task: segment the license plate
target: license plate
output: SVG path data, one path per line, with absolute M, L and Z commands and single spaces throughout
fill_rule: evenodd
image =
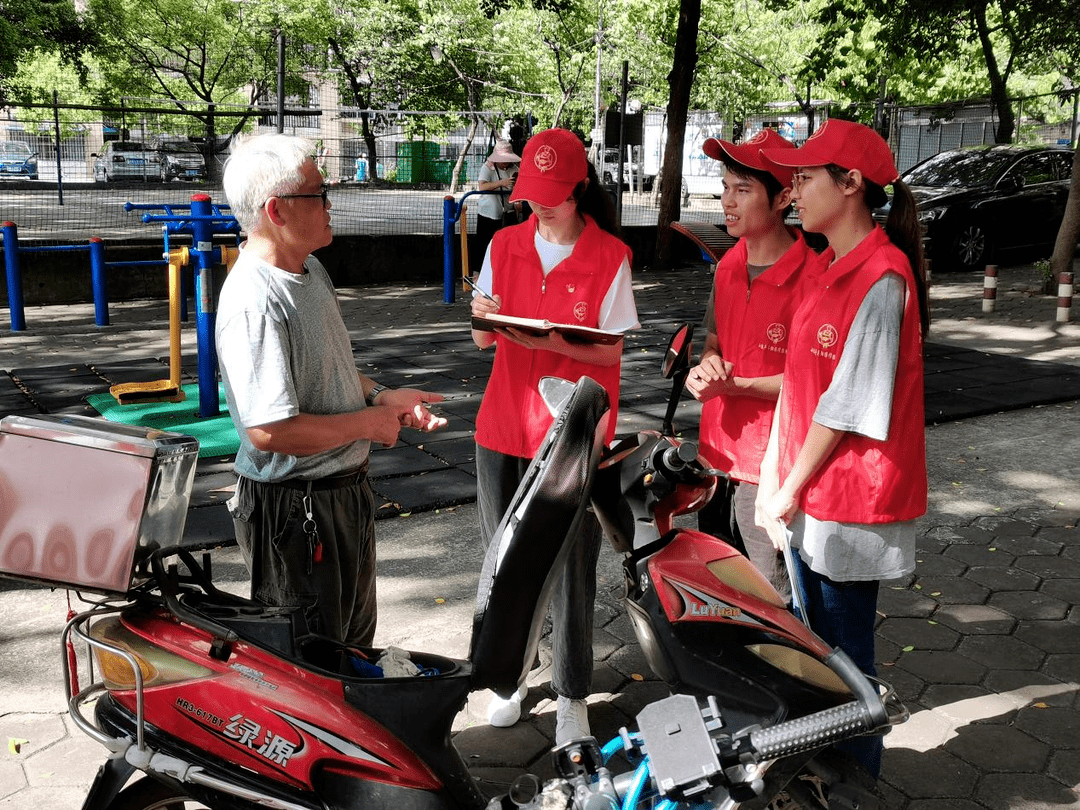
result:
M 187 176 L 197 176 L 201 173 L 200 172 L 199 170 L 194 170 L 190 169 L 186 171 Z
M 129 165 L 145 165 L 145 159 L 141 158 L 129 158 L 127 161 Z

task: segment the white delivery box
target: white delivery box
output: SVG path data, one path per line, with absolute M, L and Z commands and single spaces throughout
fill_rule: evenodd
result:
M 133 588 L 136 563 L 150 550 L 179 544 L 183 534 L 198 453 L 198 442 L 194 437 L 82 416 L 9 416 L 0 420 L 0 574 L 112 595 L 123 595 Z

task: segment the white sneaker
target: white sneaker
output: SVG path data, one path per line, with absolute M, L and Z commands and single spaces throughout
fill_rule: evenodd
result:
M 488 707 L 487 717 L 490 726 L 503 728 L 513 726 L 519 720 L 521 712 L 521 703 L 527 692 L 526 686 L 522 685 L 515 693 L 508 698 L 501 698 L 498 694 L 493 695 Z
M 559 696 L 557 703 L 557 708 L 555 738 L 556 745 L 560 745 L 573 739 L 591 736 L 586 704 L 585 700 L 577 700 Z

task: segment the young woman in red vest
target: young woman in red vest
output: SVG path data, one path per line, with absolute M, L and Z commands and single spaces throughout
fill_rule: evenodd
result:
M 844 650 L 864 672 L 874 674 L 874 632 L 879 581 L 908 576 L 914 569 L 916 519 L 927 511 L 927 482 L 925 458 L 922 343 L 929 320 L 921 244 L 914 199 L 900 180 L 888 144 L 869 127 L 831 118 L 797 150 L 763 150 L 764 157 L 777 164 L 794 168 L 793 198 L 805 230 L 825 235 L 830 246 L 820 257 L 816 275 L 792 321 L 780 400 L 762 469 L 756 516 L 779 549 L 788 542 L 797 549 L 795 567 L 810 626 L 827 642 Z M 858 738 L 848 750 L 876 777 L 880 770 L 881 737 Z M 885 230 L 875 224 L 870 212 L 886 203 L 886 184 L 895 190 Z
M 599 183 L 578 136 L 564 129 L 552 129 L 536 133 L 524 147 L 519 174 L 509 201 L 528 201 L 533 213 L 525 223 L 498 230 L 490 244 L 477 285 L 492 298 L 476 293 L 472 301 L 472 313 L 538 318 L 621 332 L 639 327 L 631 284 L 629 248 L 618 238 L 612 202 Z M 488 544 L 553 420 L 539 394 L 538 383 L 545 375 L 576 381 L 587 374 L 606 388 L 611 404 L 607 442 L 613 440 L 619 395 L 622 340 L 612 345 L 569 342 L 556 332 L 541 338 L 510 328 L 493 332 L 473 330 L 473 340 L 481 350 L 495 345 L 493 368 L 476 420 L 479 530 Z M 552 599 L 552 687 L 557 696 L 556 744 L 590 734 L 585 699 L 591 691 L 593 606 L 595 594 L 595 569 L 603 534 L 593 516 L 586 513 L 580 535 Z M 487 711 L 492 726 L 512 726 L 520 717 L 524 688 L 507 699 L 495 695 Z

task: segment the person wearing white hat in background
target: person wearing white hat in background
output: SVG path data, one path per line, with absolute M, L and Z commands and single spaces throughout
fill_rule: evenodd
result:
M 495 232 L 505 224 L 516 224 L 515 206 L 507 202 L 508 197 L 516 178 L 520 157 L 512 151 L 511 144 L 507 141 L 499 139 L 496 143 L 493 150 L 480 170 L 478 180 L 478 190 L 486 192 L 499 192 L 479 195 L 478 214 L 476 225 L 475 254 L 481 262 Z

